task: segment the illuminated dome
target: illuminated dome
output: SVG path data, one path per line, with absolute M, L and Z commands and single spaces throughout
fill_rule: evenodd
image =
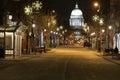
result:
M 70 25 L 72 29 L 82 29 L 82 28 L 84 25 L 84 20 L 82 11 L 78 8 L 78 4 L 76 4 L 75 7 L 76 8 L 72 10 L 71 15 L 69 21 Z
M 81 31 L 84 25 L 84 20 L 82 11 L 79 9 L 78 4 L 76 4 L 75 7 L 76 8 L 72 10 L 69 21 L 70 27 L 70 28 L 74 30 L 74 39 L 75 41 L 80 40 L 81 36 Z
M 77 4 L 75 5 L 75 9 L 72 10 L 71 15 L 71 16 L 75 16 L 73 15 L 78 16 L 82 15 L 82 12 L 79 8 Z

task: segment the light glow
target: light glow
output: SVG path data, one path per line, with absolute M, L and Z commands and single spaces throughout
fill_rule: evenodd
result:
M 107 27 L 109 28 L 110 31 L 112 28 L 112 26 Z
M 78 8 L 78 3 L 77 5 L 76 3 L 75 8 L 71 13 L 71 15 L 82 15 L 82 11 Z
M 101 18 L 100 17 L 99 24 L 102 25 L 104 24 L 104 20 Z
M 12 20 L 12 15 L 9 15 L 9 20 Z
M 32 5 L 33 9 L 40 10 L 42 7 L 42 3 L 38 1 L 34 2 Z
M 32 7 L 29 6 L 25 6 L 24 11 L 26 15 L 28 15 L 32 14 Z
M 103 28 L 102 30 L 103 34 L 105 31 Z
M 34 24 L 32 24 L 33 29 L 36 25 Z

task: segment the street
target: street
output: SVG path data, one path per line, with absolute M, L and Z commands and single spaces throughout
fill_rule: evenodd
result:
M 86 48 L 56 48 L 46 53 L 39 54 L 39 53 L 30 58 L 22 60 L 8 60 L 0 61 L 0 80 L 120 80 L 120 65 L 113 63 L 97 55 L 96 56 L 96 51 Z

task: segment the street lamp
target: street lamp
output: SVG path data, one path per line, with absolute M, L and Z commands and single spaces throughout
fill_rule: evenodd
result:
M 48 30 L 44 29 L 44 33 L 45 32 Z
M 110 45 L 110 33 L 109 32 L 112 28 L 112 26 L 108 26 L 108 50 L 110 47 L 109 43 Z
M 102 33 L 106 32 L 104 31 L 106 30 L 102 29 Z
M 65 29 L 65 32 L 67 32 L 67 29 Z
M 98 2 L 94 2 L 94 8 L 95 6 L 97 8 L 97 12 L 101 11 L 100 10 L 100 4 Z
M 99 5 L 96 1 L 94 4 L 95 7 L 99 6 Z
M 8 13 L 7 20 L 7 24 L 10 26 L 14 25 L 13 24 L 12 20 L 13 16 L 9 14 Z
M 107 27 L 109 28 L 110 31 L 112 28 L 112 26 Z
M 13 16 L 11 15 L 9 15 L 8 18 L 10 20 L 12 20 Z
M 55 29 L 59 32 L 60 29 L 59 28 Z
M 29 17 L 31 21 L 30 22 L 31 27 L 29 29 L 30 33 L 29 31 L 30 40 L 31 41 L 27 43 L 31 45 L 29 46 L 30 48 L 30 53 L 32 48 L 32 53 L 35 46 L 34 43 L 34 32 L 33 28 L 37 27 L 36 26 L 33 21 L 34 17 L 34 13 L 38 13 L 38 12 L 42 7 L 42 3 L 37 0 L 38 1 L 36 1 L 29 5 L 27 5 L 24 7 L 24 11 L 27 16 L 29 16 L 28 19 Z M 40 35 L 41 37 L 42 32 Z M 41 43 L 41 41 L 38 42 Z M 41 45 L 40 43 L 39 46 Z M 40 40 L 41 40 L 41 39 L 40 38 Z M 32 42 L 32 43 L 31 44 L 31 42 Z
M 47 25 L 50 32 L 51 33 L 47 35 L 50 37 L 49 40 L 49 44 L 50 46 L 48 47 L 53 47 L 53 46 L 55 43 L 55 35 L 53 31 L 54 31 L 57 23 L 56 18 L 55 10 L 51 10 L 53 11 L 48 12 L 48 25 Z
M 33 23 L 32 26 L 34 29 L 36 25 Z
M 60 26 L 61 31 L 63 28 L 63 26 Z
M 103 48 L 103 42 L 105 42 L 100 38 L 101 34 L 103 34 L 105 32 L 105 30 L 101 30 L 101 26 L 103 26 L 104 23 L 104 19 L 101 17 L 102 16 L 102 12 L 100 12 L 101 11 L 101 5 L 100 5 L 100 2 L 95 2 L 93 3 L 94 8 L 96 8 L 97 9 L 97 15 L 93 16 L 93 20 L 98 23 L 96 23 L 98 27 L 99 26 L 99 31 L 100 33 L 97 35 L 97 47 L 100 50 Z M 97 15 L 98 15 L 98 16 Z M 99 37 L 98 37 L 99 36 Z

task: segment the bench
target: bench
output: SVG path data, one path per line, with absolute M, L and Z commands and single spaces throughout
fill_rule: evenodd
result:
M 112 50 L 112 58 L 117 57 L 119 60 L 120 58 L 120 56 L 118 48 L 116 48 Z
M 45 52 L 46 54 L 46 51 L 45 47 L 36 47 L 36 52 L 41 52 L 39 53 Z
M 106 48 L 104 50 L 104 55 L 107 56 L 111 55 L 113 53 L 113 49 L 111 47 L 110 49 Z

